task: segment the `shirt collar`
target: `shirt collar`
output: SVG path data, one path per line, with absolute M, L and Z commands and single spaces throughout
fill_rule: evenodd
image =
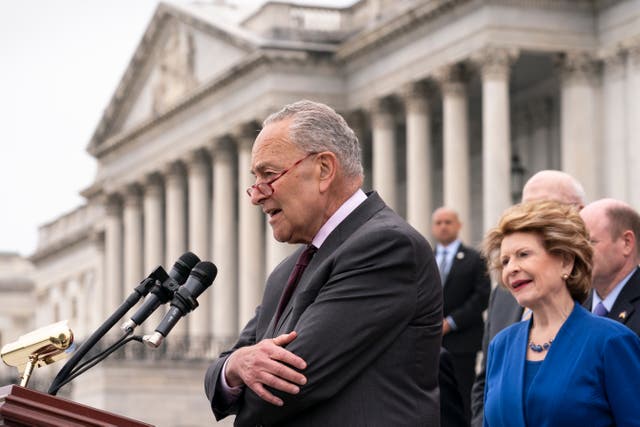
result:
M 313 246 L 319 248 L 334 229 L 350 214 L 362 203 L 367 199 L 366 194 L 359 188 L 350 198 L 346 200 L 326 222 L 322 226 L 312 241 Z
M 613 289 L 607 296 L 603 301 L 594 289 L 593 294 L 591 311 L 593 312 L 597 304 L 602 301 L 605 308 L 610 312 L 618 296 L 630 278 L 636 271 L 638 267 L 636 267 L 616 285 Z
M 443 250 L 446 250 L 448 255 L 450 257 L 454 255 L 458 252 L 461 242 L 458 238 L 445 247 L 439 243 L 437 244 L 436 248 L 436 252 L 439 253 Z

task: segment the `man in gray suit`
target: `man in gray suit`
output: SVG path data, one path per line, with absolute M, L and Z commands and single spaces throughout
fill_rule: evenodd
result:
M 523 309 L 512 296 L 510 292 L 500 286 L 496 286 L 491 293 L 488 307 L 487 318 L 485 322 L 482 346 L 483 358 L 480 370 L 476 376 L 471 395 L 472 427 L 481 427 L 483 423 L 484 390 L 486 371 L 486 356 L 489 344 L 499 331 L 523 319 Z M 552 200 L 573 205 L 578 209 L 583 209 L 585 202 L 585 196 L 583 188 L 577 180 L 567 173 L 555 170 L 544 170 L 536 173 L 524 184 L 521 201 L 526 202 L 538 200 Z
M 275 268 L 267 280 L 262 302 L 231 350 L 223 352 L 210 366 L 205 376 L 205 391 L 217 420 L 236 413 L 235 424 L 241 426 L 269 425 L 288 426 L 439 426 L 438 365 L 442 327 L 442 296 L 437 267 L 431 249 L 425 239 L 389 208 L 376 193 L 365 194 L 360 188 L 363 178 L 358 141 L 342 117 L 325 105 L 307 101 L 299 101 L 268 117 L 255 141 L 252 152 L 252 170 L 257 183 L 246 190 L 252 201 L 267 215 L 275 237 L 278 241 L 305 245 Z

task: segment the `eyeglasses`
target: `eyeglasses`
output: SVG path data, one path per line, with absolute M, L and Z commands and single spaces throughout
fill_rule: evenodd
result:
M 312 152 L 294 163 L 293 165 L 277 174 L 274 178 L 269 181 L 265 182 L 257 183 L 247 188 L 246 192 L 249 197 L 253 197 L 254 191 L 257 190 L 261 193 L 266 197 L 270 197 L 275 191 L 275 190 L 272 186 L 273 183 L 279 179 L 296 166 L 309 157 L 318 153 Z

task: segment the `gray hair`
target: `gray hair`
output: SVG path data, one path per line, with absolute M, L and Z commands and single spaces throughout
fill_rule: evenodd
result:
M 327 105 L 307 100 L 302 100 L 285 106 L 279 111 L 272 114 L 264 120 L 263 126 L 291 118 L 291 123 L 289 127 L 291 142 L 297 145 L 307 153 L 329 151 L 335 154 L 339 161 L 345 175 L 349 177 L 358 177 L 363 175 L 363 169 L 361 159 L 361 149 L 357 138 L 342 116 L 337 113 Z

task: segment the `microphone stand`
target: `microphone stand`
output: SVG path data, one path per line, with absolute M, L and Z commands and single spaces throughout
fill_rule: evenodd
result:
M 72 374 L 73 369 L 93 346 L 133 307 L 134 307 L 141 298 L 147 295 L 157 281 L 165 281 L 168 277 L 166 271 L 159 265 L 147 278 L 143 279 L 130 295 L 126 299 L 106 321 L 85 341 L 65 364 L 54 379 L 48 391 L 48 394 L 55 396 L 60 388 L 68 382 L 67 377 Z M 128 335 L 128 331 L 125 336 Z

